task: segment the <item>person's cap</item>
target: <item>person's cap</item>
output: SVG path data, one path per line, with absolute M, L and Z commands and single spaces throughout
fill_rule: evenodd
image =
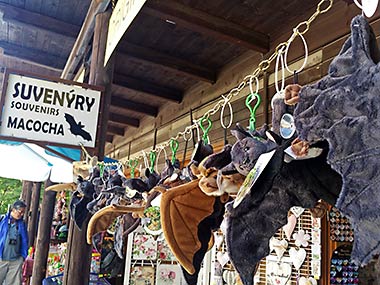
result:
M 12 206 L 12 209 L 15 209 L 26 208 L 26 204 L 22 201 L 20 200 L 18 200 L 14 202 Z

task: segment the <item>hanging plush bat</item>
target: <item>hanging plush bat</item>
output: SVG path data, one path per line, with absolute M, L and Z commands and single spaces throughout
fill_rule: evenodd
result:
M 197 179 L 190 182 L 167 190 L 163 189 L 160 208 L 161 212 L 161 222 L 165 238 L 171 250 L 181 265 L 186 282 L 190 285 L 196 285 L 202 261 L 206 253 L 213 245 L 213 238 L 212 231 L 218 228 L 222 221 L 225 208 L 223 207 L 227 201 L 226 197 L 216 197 L 208 196 L 200 190 Z
M 238 167 L 246 161 L 253 164 L 261 154 L 256 150 L 275 150 L 274 154 L 269 163 L 239 205 L 234 207 L 232 202 L 227 205 L 227 232 L 226 239 L 229 256 L 245 285 L 252 285 L 255 269 L 260 260 L 269 254 L 269 240 L 287 221 L 287 214 L 291 206 L 300 206 L 306 208 L 312 208 L 320 198 L 328 202 L 334 203 L 341 186 L 341 177 L 330 168 L 326 161 L 326 153 L 316 158 L 305 160 L 292 161 L 288 163 L 284 163 L 284 151 L 290 144 L 290 140 L 284 142 L 276 136 L 277 145 L 270 142 L 267 137 L 255 132 L 255 138 L 249 133 L 242 131 L 238 128 L 234 133 L 238 140 L 232 153 L 232 162 L 241 171 L 245 171 L 246 167 Z M 326 149 L 326 145 L 319 145 L 323 147 Z
M 344 44 L 340 52 L 330 65 L 328 75 L 316 83 L 302 88 L 298 105 L 295 110 L 295 123 L 301 139 L 313 143 L 319 141 L 325 141 L 329 142 L 328 164 L 342 176 L 343 186 L 336 207 L 344 214 L 349 217 L 355 232 L 355 239 L 351 256 L 351 260 L 358 264 L 364 265 L 369 262 L 374 254 L 380 253 L 380 215 L 378 209 L 380 201 L 379 181 L 380 173 L 380 149 L 379 145 L 380 137 L 380 63 L 379 65 L 380 55 L 375 36 L 366 19 L 360 15 L 353 19 L 351 25 L 351 35 Z

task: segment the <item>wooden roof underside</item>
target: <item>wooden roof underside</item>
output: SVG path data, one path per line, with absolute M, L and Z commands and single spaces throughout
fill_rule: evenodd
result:
M 306 12 L 314 9 L 319 1 L 315 0 L 306 1 L 296 0 L 270 1 L 253 0 L 249 1 L 233 0 L 148 0 L 123 37 L 114 54 L 115 64 L 112 88 L 112 96 L 107 135 L 107 140 L 111 142 L 115 135 L 124 136 L 129 128 L 139 128 L 141 119 L 147 116 L 156 117 L 164 104 L 173 104 L 173 108 L 181 102 L 186 91 L 199 84 L 213 84 L 218 81 L 218 74 L 225 65 L 248 52 L 253 52 L 264 55 L 268 52 L 272 42 L 280 36 L 283 31 L 281 27 L 284 21 L 293 22 L 303 19 Z M 59 70 L 63 69 L 90 5 L 91 0 L 0 0 L 0 47 L 4 49 L 4 54 L 27 60 Z M 88 56 L 79 62 L 88 64 Z

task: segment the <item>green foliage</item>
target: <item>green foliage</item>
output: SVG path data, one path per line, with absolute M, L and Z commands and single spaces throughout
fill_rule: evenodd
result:
M 19 180 L 4 178 L 0 178 L 0 214 L 4 214 L 7 212 L 8 206 L 8 205 L 12 204 L 15 200 L 19 199 L 22 191 L 22 182 Z

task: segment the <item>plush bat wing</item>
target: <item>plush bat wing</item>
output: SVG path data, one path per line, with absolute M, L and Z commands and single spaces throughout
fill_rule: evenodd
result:
M 70 214 L 74 220 L 75 224 L 77 225 L 79 229 L 81 229 L 84 221 L 85 221 L 88 216 L 89 212 L 87 209 L 87 205 L 92 199 L 89 198 L 84 196 L 81 196 L 78 191 L 75 191 L 71 199 L 70 204 Z
M 87 243 L 91 245 L 93 235 L 101 231 L 105 231 L 114 221 L 117 217 L 125 214 L 134 212 L 142 215 L 146 206 L 137 207 L 127 206 L 114 205 L 110 205 L 103 208 L 96 212 L 91 218 L 88 224 L 87 233 Z
M 77 184 L 73 182 L 71 183 L 67 183 L 55 184 L 50 186 L 46 188 L 45 187 L 45 191 L 52 191 L 59 192 L 68 190 L 69 191 L 75 191 L 73 190 L 77 189 Z
M 380 202 L 379 182 L 380 172 L 380 150 L 379 146 L 380 136 L 380 96 L 380 76 L 379 51 L 374 34 L 366 19 L 362 16 L 357 16 L 351 22 L 351 37 L 347 39 L 339 54 L 331 63 L 328 75 L 316 83 L 302 88 L 300 94 L 300 100 L 295 111 L 295 123 L 301 139 L 311 142 L 322 140 L 328 140 L 329 146 L 328 162 L 343 178 L 343 187 L 336 205 L 339 210 L 349 217 L 355 232 L 355 239 L 351 256 L 351 260 L 358 264 L 365 265 L 370 261 L 373 255 L 380 253 L 380 215 L 377 207 Z
M 83 139 L 88 141 L 92 141 L 92 138 L 90 134 L 82 128 L 85 126 L 81 124 L 76 122 L 74 117 L 71 114 L 65 113 L 65 120 L 69 123 L 70 127 L 70 131 L 73 135 L 77 135 L 82 137 Z
M 199 180 L 194 180 L 190 182 L 170 189 L 162 194 L 160 209 L 161 209 L 161 222 L 165 238 L 169 246 L 176 258 L 182 266 L 186 281 L 190 285 L 195 285 L 200 268 L 201 263 L 207 250 L 213 245 L 212 230 L 219 227 L 223 217 L 224 209 L 224 205 L 219 198 L 208 196 L 201 191 L 198 185 Z

